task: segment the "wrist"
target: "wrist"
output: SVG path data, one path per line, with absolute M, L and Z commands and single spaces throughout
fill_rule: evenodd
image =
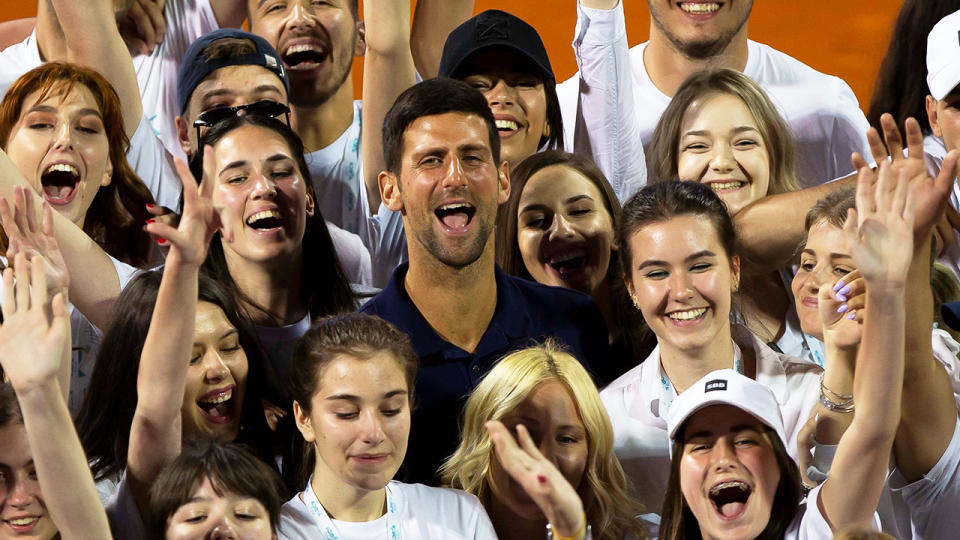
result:
M 20 401 L 22 406 L 26 406 L 29 401 L 39 398 L 45 398 L 50 395 L 60 395 L 59 384 L 57 380 L 55 371 L 51 373 L 29 378 L 22 381 L 10 381 Z
M 547 538 L 554 540 L 583 540 L 588 537 L 590 529 L 585 512 L 581 509 L 579 524 L 575 529 L 571 526 L 570 531 L 561 531 L 548 522 L 547 526 Z

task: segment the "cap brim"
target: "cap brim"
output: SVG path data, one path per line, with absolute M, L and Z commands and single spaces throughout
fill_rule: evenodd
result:
M 955 62 L 945 66 L 935 73 L 928 75 L 927 80 L 928 88 L 932 96 L 937 100 L 942 100 L 954 90 L 960 83 L 960 62 Z
M 476 46 L 466 54 L 455 64 L 454 64 L 446 75 L 442 74 L 440 75 L 456 78 L 467 62 L 476 54 L 491 49 L 497 49 L 504 48 L 520 54 L 526 60 L 539 71 L 540 76 L 545 80 L 555 80 L 555 76 L 549 66 L 544 66 L 532 55 L 524 49 L 509 41 L 497 40 L 489 40 L 480 45 Z

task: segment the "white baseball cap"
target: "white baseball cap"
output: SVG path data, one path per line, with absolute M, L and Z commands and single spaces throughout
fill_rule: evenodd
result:
M 927 82 L 931 95 L 937 100 L 943 100 L 960 82 L 960 10 L 942 18 L 932 29 L 928 35 L 926 60 L 927 72 Z
M 673 441 L 684 424 L 692 415 L 701 409 L 713 405 L 722 404 L 734 406 L 753 416 L 762 423 L 775 431 L 782 442 L 786 441 L 780 408 L 776 398 L 769 388 L 731 369 L 712 371 L 676 397 L 670 407 L 667 420 L 669 438 Z

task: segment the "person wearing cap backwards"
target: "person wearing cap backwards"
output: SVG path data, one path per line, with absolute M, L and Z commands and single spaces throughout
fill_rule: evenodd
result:
M 357 0 L 334 0 L 319 3 L 306 0 L 247 0 L 251 31 L 263 37 L 277 49 L 290 78 L 291 124 L 303 140 L 319 207 L 326 218 L 347 231 L 358 234 L 370 251 L 373 261 L 375 286 L 383 287 L 392 271 L 405 257 L 401 219 L 381 207 L 377 176 L 383 168 L 380 133 L 384 115 L 401 91 L 416 83 L 416 70 L 426 77 L 435 75 L 443 37 L 473 11 L 473 0 L 418 0 L 411 31 L 409 1 L 364 2 L 364 18 L 361 22 Z M 362 100 L 354 100 L 351 79 L 353 57 L 362 55 L 364 59 Z
M 386 319 L 408 335 L 421 362 L 415 389 L 418 404 L 414 412 L 409 450 L 405 458 L 406 481 L 437 484 L 437 471 L 443 459 L 456 449 L 458 438 L 458 415 L 469 393 L 502 354 L 553 334 L 588 367 L 605 359 L 608 349 L 607 332 L 601 315 L 588 296 L 572 290 L 550 287 L 505 275 L 495 265 L 493 227 L 498 205 L 509 197 L 509 169 L 500 155 L 500 142 L 491 110 L 483 96 L 463 82 L 441 77 L 421 82 L 402 93 L 384 119 L 383 144 L 387 168 L 378 178 L 385 207 L 402 215 L 410 262 L 399 266 L 382 292 L 362 307 L 360 311 Z
M 710 372 L 677 396 L 668 412 L 667 431 L 671 441 L 670 473 L 661 519 L 660 538 L 677 539 L 699 536 L 714 539 L 741 538 L 830 538 L 837 532 L 873 528 L 875 511 L 883 489 L 894 439 L 898 434 L 903 393 L 905 361 L 906 284 L 913 257 L 914 223 L 919 206 L 907 197 L 921 196 L 926 186 L 916 187 L 905 177 L 899 178 L 885 162 L 874 185 L 872 174 L 861 173 L 857 209 L 848 216 L 842 233 L 852 247 L 852 256 L 865 282 L 866 298 L 862 343 L 857 354 L 852 396 L 846 396 L 848 405 L 857 404 L 853 420 L 841 438 L 826 481 L 811 491 L 801 506 L 802 491 L 798 468 L 785 449 L 793 442 L 787 440 L 778 401 L 770 389 L 730 369 Z
M 487 10 L 468 20 L 452 31 L 445 42 L 438 75 L 463 80 L 484 94 L 496 120 L 504 159 L 513 169 L 526 158 L 543 149 L 564 148 L 564 124 L 557 95 L 555 77 L 542 40 L 534 28 L 514 15 L 498 10 Z M 639 138 L 630 125 L 621 126 L 611 123 L 625 115 L 618 113 L 617 104 L 608 104 L 602 92 L 593 92 L 580 98 L 602 113 L 588 120 L 588 128 L 592 129 L 592 147 L 581 149 L 584 154 L 592 156 L 609 180 L 619 199 L 624 200 L 646 182 L 646 166 Z

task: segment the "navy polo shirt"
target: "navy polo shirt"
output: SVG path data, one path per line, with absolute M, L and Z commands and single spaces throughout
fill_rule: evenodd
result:
M 415 387 L 415 399 L 411 433 L 405 461 L 399 477 L 409 482 L 438 483 L 436 472 L 443 460 L 453 453 L 459 443 L 462 409 L 471 391 L 498 360 L 509 352 L 527 347 L 552 336 L 567 346 L 588 370 L 609 359 L 608 332 L 602 315 L 589 297 L 577 291 L 547 286 L 507 275 L 496 267 L 497 303 L 493 317 L 474 354 L 467 352 L 441 338 L 428 323 L 406 293 L 403 283 L 409 264 L 405 262 L 395 270 L 386 288 L 361 308 L 361 312 L 379 316 L 395 325 L 409 336 L 420 361 Z

